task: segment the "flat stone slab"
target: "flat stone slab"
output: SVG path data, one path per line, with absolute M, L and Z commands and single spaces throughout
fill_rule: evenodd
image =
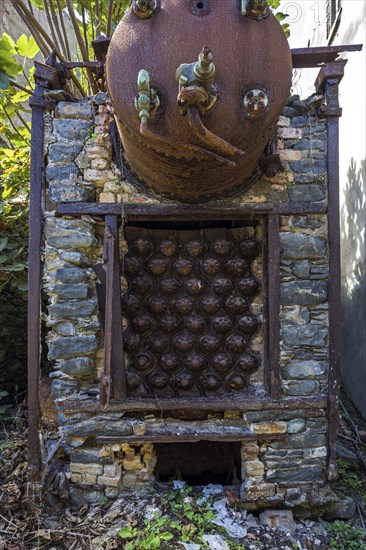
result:
M 124 440 L 129 441 L 147 441 L 164 442 L 185 441 L 189 442 L 194 441 L 240 441 L 248 439 L 283 439 L 287 434 L 255 435 L 245 425 L 243 421 L 231 421 L 219 420 L 202 422 L 191 421 L 179 422 L 170 421 L 147 423 L 147 429 L 145 434 L 141 436 L 114 437 L 100 436 L 96 438 L 98 444 L 110 444 Z

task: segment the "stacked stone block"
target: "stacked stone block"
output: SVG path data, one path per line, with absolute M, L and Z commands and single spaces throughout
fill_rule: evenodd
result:
M 69 395 L 78 391 L 81 383 L 86 380 L 92 383 L 96 379 L 95 362 L 95 354 L 98 346 L 99 326 L 95 288 L 95 276 L 91 267 L 93 260 L 99 251 L 98 242 L 94 235 L 94 224 L 91 220 L 59 218 L 49 215 L 45 222 L 46 245 L 45 252 L 45 270 L 44 285 L 50 297 L 48 312 L 47 323 L 52 329 L 48 336 L 49 359 L 55 362 L 55 369 L 52 373 L 54 395 Z

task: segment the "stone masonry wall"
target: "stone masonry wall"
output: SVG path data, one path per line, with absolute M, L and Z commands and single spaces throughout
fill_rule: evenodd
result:
M 113 112 L 106 96 L 98 93 L 94 98 L 78 103 L 59 103 L 54 118 L 47 117 L 46 152 L 49 209 L 46 215 L 45 236 L 45 285 L 50 297 L 47 319 L 49 327 L 49 358 L 54 360 L 53 389 L 60 412 L 60 424 L 65 430 L 65 449 L 70 458 L 70 494 L 74 502 L 93 502 L 115 497 L 123 490 L 148 489 L 153 481 L 156 459 L 153 443 L 143 443 L 143 436 L 170 418 L 160 414 L 126 414 L 124 410 L 99 412 L 63 409 L 64 400 L 71 397 L 75 404 L 87 398 L 97 399 L 99 377 L 103 363 L 103 343 L 97 304 L 95 265 L 102 262 L 102 228 L 99 220 L 88 217 L 76 218 L 54 217 L 54 202 L 63 202 L 158 203 L 159 198 L 141 192 L 122 177 L 113 161 L 109 130 Z M 328 328 L 327 280 L 328 274 L 328 244 L 326 214 L 282 216 L 280 220 L 281 254 L 281 352 L 280 363 L 283 394 L 285 398 L 326 396 L 328 359 L 327 346 Z M 324 490 L 327 453 L 325 410 L 228 411 L 213 415 L 225 424 L 233 419 L 257 439 L 242 442 L 243 476 L 242 499 L 251 508 L 272 504 L 294 506 L 320 505 L 334 497 Z M 278 124 L 278 148 L 285 169 L 272 179 L 258 176 L 257 183 L 246 193 L 225 201 L 226 204 L 255 204 L 262 203 L 300 205 L 311 203 L 326 204 L 326 124 L 316 119 L 315 112 L 294 95 L 288 102 Z M 111 435 L 124 441 L 111 445 L 97 444 L 100 435 Z M 258 296 L 253 304 L 256 315 L 263 315 L 263 296 Z M 263 333 L 254 344 L 257 351 L 263 352 Z M 127 443 L 128 436 L 141 436 L 141 444 Z M 255 384 L 263 384 L 261 369 L 256 376 Z M 125 242 L 121 234 L 121 253 L 125 252 Z M 208 427 L 212 416 L 201 422 Z M 256 269 L 263 270 L 260 261 Z

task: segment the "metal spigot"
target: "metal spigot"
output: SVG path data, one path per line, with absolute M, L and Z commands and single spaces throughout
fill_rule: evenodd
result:
M 206 45 L 202 50 L 202 51 L 199 55 L 198 61 L 193 65 L 193 71 L 198 80 L 202 81 L 202 85 L 209 83 L 210 89 L 206 91 L 210 92 L 212 87 L 213 82 L 213 78 L 215 74 L 216 70 L 215 66 L 213 62 L 213 57 L 211 51 Z
M 132 0 L 132 9 L 135 15 L 141 19 L 148 19 L 152 17 L 156 14 L 160 7 L 160 0 Z

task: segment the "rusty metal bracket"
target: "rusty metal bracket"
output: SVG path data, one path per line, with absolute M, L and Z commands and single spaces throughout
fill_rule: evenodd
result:
M 109 37 L 99 36 L 99 37 L 91 42 L 91 44 L 93 48 L 95 56 L 98 62 L 100 62 L 104 65 L 111 39 Z
M 202 122 L 200 116 L 197 106 L 191 105 L 188 109 L 188 119 L 189 123 L 195 134 L 199 139 L 206 143 L 220 153 L 225 155 L 234 156 L 242 156 L 245 154 L 243 150 L 239 149 L 235 146 L 224 140 L 206 128 Z

